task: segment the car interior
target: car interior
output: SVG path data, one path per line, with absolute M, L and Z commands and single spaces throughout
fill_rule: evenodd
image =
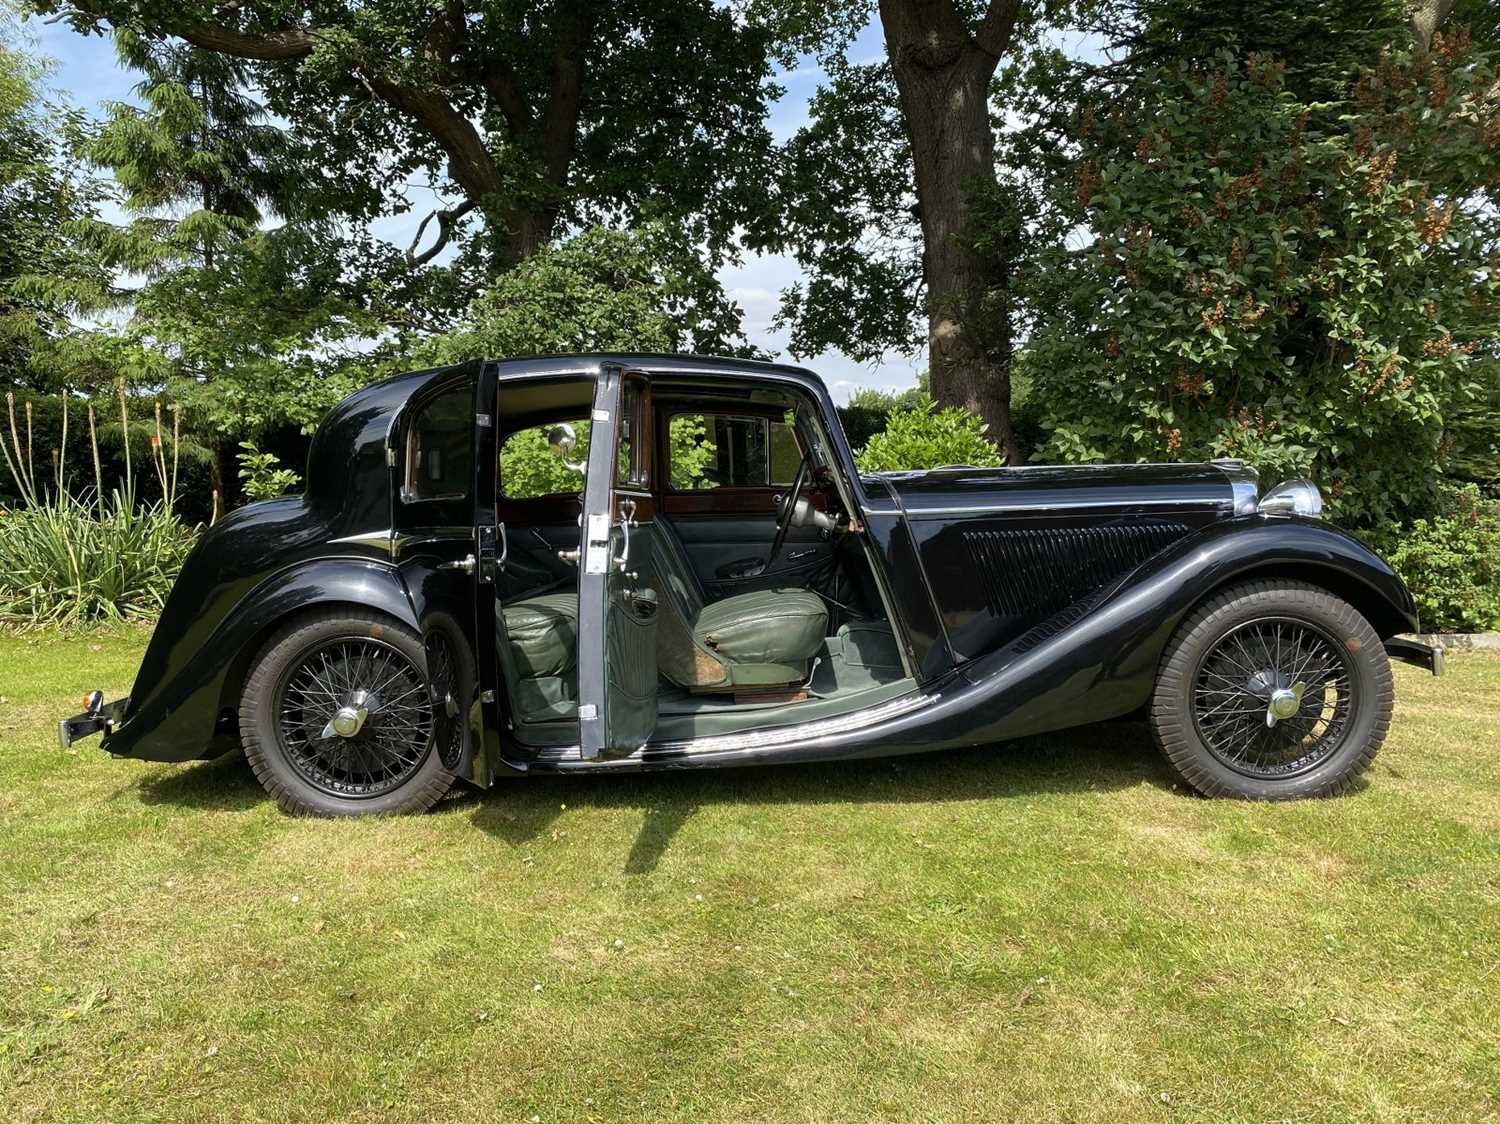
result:
M 611 630 L 608 656 L 639 691 L 655 691 L 655 742 L 794 724 L 852 711 L 906 692 L 914 686 L 865 537 L 851 532 L 848 497 L 817 412 L 801 391 L 714 379 L 632 375 L 625 384 L 616 452 L 615 508 L 630 523 L 621 561 L 621 593 L 607 611 L 653 620 L 654 644 L 643 648 L 619 647 Z M 509 556 L 495 584 L 497 653 L 518 741 L 537 748 L 577 743 L 580 531 L 594 379 L 574 378 L 503 383 L 499 392 L 497 517 L 505 526 Z

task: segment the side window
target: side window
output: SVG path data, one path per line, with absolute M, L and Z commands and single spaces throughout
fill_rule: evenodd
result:
M 418 408 L 408 424 L 403 499 L 413 501 L 462 498 L 469 494 L 473 478 L 472 455 L 475 423 L 472 408 L 472 386 L 462 383 L 437 395 Z
M 585 480 L 584 473 L 568 468 L 548 444 L 547 434 L 556 422 L 541 426 L 531 427 L 511 433 L 503 442 L 499 456 L 499 486 L 501 494 L 510 499 L 527 499 L 556 494 L 582 493 Z M 567 421 L 576 433 L 577 443 L 569 457 L 576 463 L 587 464 L 591 423 L 580 418 Z
M 784 421 L 757 417 L 711 414 L 676 414 L 669 423 L 670 487 L 677 491 L 700 490 L 723 486 L 766 486 L 791 483 L 801 457 L 792 428 Z

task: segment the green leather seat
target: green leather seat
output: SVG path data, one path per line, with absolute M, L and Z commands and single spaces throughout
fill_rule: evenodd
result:
M 676 685 L 700 692 L 727 692 L 783 687 L 806 679 L 812 659 L 824 642 L 828 621 L 827 607 L 817 594 L 798 588 L 760 590 L 705 603 L 697 576 L 669 524 L 661 520 L 638 529 L 633 550 L 641 562 L 643 584 L 656 590 L 661 602 L 657 637 L 658 671 Z M 554 718 L 576 703 L 576 657 L 578 630 L 578 596 L 574 593 L 553 593 L 508 603 L 500 608 L 507 641 L 500 654 L 525 719 Z
M 669 523 L 659 519 L 651 525 L 652 545 L 644 579 L 657 590 L 661 605 L 658 623 L 658 666 L 661 674 L 677 685 L 699 692 L 738 691 L 782 687 L 803 681 L 827 631 L 828 613 L 821 596 L 802 588 L 759 590 L 706 603 L 696 574 Z
M 576 663 L 576 653 L 579 600 L 576 593 L 554 593 L 530 598 L 504 606 L 504 623 L 517 673 L 524 677 L 558 676 L 566 673 Z
M 509 688 L 518 719 L 523 722 L 566 720 L 576 717 L 577 699 L 576 657 L 578 628 L 578 597 L 576 593 L 552 593 L 496 606 L 498 624 L 503 625 L 503 638 L 498 641 L 498 654 Z

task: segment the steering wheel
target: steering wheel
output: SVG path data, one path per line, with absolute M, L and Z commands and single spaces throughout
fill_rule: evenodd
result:
M 797 509 L 797 504 L 809 474 L 810 461 L 808 455 L 804 455 L 800 463 L 790 490 L 782 499 L 777 518 L 776 530 L 769 553 L 760 572 L 764 573 L 774 564 L 783 546 Z

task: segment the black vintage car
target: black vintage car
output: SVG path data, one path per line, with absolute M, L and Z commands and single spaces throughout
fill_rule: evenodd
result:
M 480 786 L 516 774 L 704 767 L 868 757 L 993 743 L 1121 716 L 1145 715 L 1171 769 L 1202 794 L 1275 799 L 1342 792 L 1370 764 L 1393 715 L 1389 655 L 1441 672 L 1441 652 L 1396 637 L 1418 629 L 1411 595 L 1391 568 L 1353 539 L 1321 523 L 1318 489 L 1299 481 L 1259 494 L 1255 474 L 1237 462 L 992 469 L 956 466 L 923 472 L 859 475 L 825 386 L 805 369 L 745 361 L 657 355 L 595 355 L 483 362 L 404 375 L 355 393 L 331 412 L 312 441 L 306 495 L 242 507 L 203 534 L 166 604 L 130 696 L 107 704 L 94 692 L 84 713 L 60 723 L 63 744 L 98 731 L 111 754 L 169 763 L 209 757 L 241 744 L 259 779 L 287 811 L 333 814 L 424 810 L 461 778 Z

